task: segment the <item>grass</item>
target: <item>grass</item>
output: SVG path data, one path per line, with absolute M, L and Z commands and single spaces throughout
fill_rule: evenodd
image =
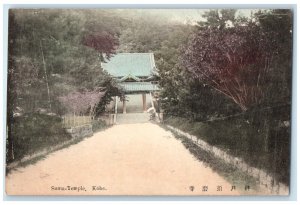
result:
M 290 136 L 287 129 L 279 128 L 273 125 L 267 134 L 266 129 L 258 128 L 254 125 L 251 124 L 242 118 L 236 118 L 210 122 L 193 122 L 184 118 L 176 117 L 170 117 L 165 120 L 165 123 L 175 127 L 196 136 L 210 144 L 226 151 L 231 155 L 242 158 L 247 163 L 252 166 L 265 170 L 270 173 L 273 174 L 276 179 L 288 185 L 289 183 L 289 172 L 290 168 L 289 164 L 290 156 L 290 151 L 289 140 Z M 265 137 L 268 133 L 269 138 L 267 142 Z
M 70 146 L 78 143 L 87 137 L 72 138 L 62 127 L 61 119 L 59 117 L 43 115 L 39 114 L 29 114 L 24 116 L 16 118 L 12 127 L 12 135 L 14 142 L 14 159 L 8 159 L 7 162 L 9 164 L 13 163 L 17 163 L 17 167 L 25 167 L 45 158 L 49 153 L 66 148 Z M 94 120 L 92 123 L 92 128 L 94 133 L 105 129 L 108 127 L 103 120 Z M 34 153 L 38 155 L 29 159 L 25 161 L 21 161 L 26 156 L 34 156 Z M 14 168 L 10 169 L 6 168 L 6 175 Z
M 50 116 L 42 114 L 29 113 L 19 117 L 16 117 L 11 125 L 11 132 L 10 134 L 13 142 L 14 150 L 13 148 L 14 155 L 14 159 L 7 158 L 8 163 L 18 160 L 22 159 L 25 155 L 31 155 L 37 152 L 62 143 L 71 139 L 72 137 L 63 129 L 60 117 L 56 116 Z
M 10 173 L 11 171 L 21 167 L 26 167 L 30 165 L 32 165 L 42 160 L 46 159 L 49 154 L 54 152 L 60 150 L 67 148 L 73 145 L 77 144 L 83 140 L 92 136 L 87 136 L 85 137 L 81 137 L 69 140 L 70 141 L 63 142 L 65 143 L 61 146 L 58 145 L 58 146 L 53 149 L 51 149 L 49 148 L 47 152 L 32 158 L 28 160 L 22 161 L 19 162 L 16 167 L 10 168 L 12 169 L 6 168 L 6 175 Z
M 246 185 L 248 186 L 249 185 L 252 190 L 259 191 L 259 188 L 257 180 L 254 177 L 250 176 L 236 168 L 228 164 L 224 161 L 218 158 L 217 158 L 212 154 L 201 149 L 196 145 L 189 139 L 183 136 L 179 135 L 172 131 L 176 139 L 180 140 L 184 146 L 188 149 L 190 153 L 200 161 L 204 163 L 207 166 L 211 168 L 221 176 L 225 178 L 229 183 L 235 186 L 239 192 L 243 194 L 243 193 L 247 194 L 248 193 L 244 190 Z

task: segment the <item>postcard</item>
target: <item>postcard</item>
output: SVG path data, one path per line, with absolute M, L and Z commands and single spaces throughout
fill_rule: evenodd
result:
M 9 9 L 8 20 L 7 121 L 5 186 L 7 196 L 29 195 L 33 196 L 86 195 L 113 196 L 205 196 L 209 195 L 240 196 L 288 196 L 290 192 L 291 142 L 291 93 L 293 60 L 293 9 L 242 9 L 236 8 L 184 9 L 28 9 Z

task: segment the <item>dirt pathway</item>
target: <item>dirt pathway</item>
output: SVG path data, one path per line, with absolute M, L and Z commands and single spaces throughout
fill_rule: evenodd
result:
M 231 185 L 216 173 L 202 163 L 196 160 L 171 133 L 154 124 L 148 123 L 139 124 L 117 125 L 102 132 L 99 132 L 77 144 L 70 147 L 53 153 L 49 155 L 44 159 L 32 165 L 12 171 L 6 178 L 6 190 L 8 194 L 13 195 L 101 195 L 208 195 L 214 194 L 223 195 L 233 195 L 240 194 L 236 191 L 231 191 Z M 222 185 L 222 191 L 217 191 L 218 185 Z M 203 192 L 203 186 L 208 186 L 208 190 Z

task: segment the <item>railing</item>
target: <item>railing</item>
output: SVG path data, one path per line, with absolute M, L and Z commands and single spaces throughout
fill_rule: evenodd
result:
M 76 116 L 64 116 L 62 117 L 63 119 L 62 123 L 64 128 L 67 128 L 79 126 L 89 124 L 93 123 L 92 122 L 92 120 L 90 116 L 78 116 L 74 115 Z

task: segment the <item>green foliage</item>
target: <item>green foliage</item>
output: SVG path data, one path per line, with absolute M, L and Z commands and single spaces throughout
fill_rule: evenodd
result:
M 174 133 L 175 137 L 180 140 L 181 140 L 182 144 L 200 161 L 211 168 L 216 172 L 223 177 L 229 182 L 236 185 L 238 190 L 242 192 L 243 192 L 245 188 L 245 184 L 250 185 L 251 188 L 255 190 L 257 185 L 256 179 L 252 177 L 235 167 L 227 163 L 223 160 L 213 155 L 212 153 L 202 150 L 189 139 L 183 136 Z
M 122 26 L 122 32 L 120 36 L 120 46 L 117 52 L 136 52 L 140 53 L 147 52 L 154 52 L 160 49 L 164 40 L 169 40 L 169 36 L 175 26 L 167 20 L 169 19 L 162 19 L 146 13 L 140 15 L 136 12 L 132 10 L 132 11 L 124 13 L 120 15 L 125 19 L 132 18 L 129 20 L 123 20 L 124 24 Z
M 236 23 L 237 22 L 236 13 L 237 10 L 235 9 L 222 9 L 220 10 L 216 9 L 214 10 L 210 10 L 205 12 L 205 13 L 201 16 L 207 20 L 198 22 L 198 26 L 201 28 L 205 29 L 206 28 L 217 28 L 221 30 L 225 28 L 226 26 L 230 26 Z
M 275 173 L 281 181 L 288 182 L 290 129 L 281 125 L 290 121 L 292 47 L 292 13 L 288 10 L 269 10 L 256 12 L 251 18 L 239 17 L 234 9 L 212 10 L 204 13 L 203 17 L 207 21 L 201 21 L 196 25 L 176 23 L 149 14 L 126 10 L 46 10 L 11 10 L 9 14 L 8 109 L 8 122 L 9 136 L 16 136 L 16 149 L 21 150 L 19 156 L 32 151 L 29 146 L 42 147 L 52 143 L 57 135 L 48 123 L 58 126 L 58 122 L 43 120 L 46 115 L 40 118 L 32 114 L 16 117 L 12 115 L 20 110 L 32 113 L 41 108 L 48 108 L 47 112 L 65 113 L 57 98 L 76 90 L 92 90 L 96 87 L 105 88 L 105 94 L 95 110 L 98 117 L 105 111 L 105 106 L 111 101 L 113 96 L 124 96 L 115 81 L 101 69 L 100 61 L 111 56 L 115 51 L 122 52 L 153 52 L 159 73 L 160 99 L 165 116 L 177 116 L 183 119 L 169 118 L 167 122 L 198 136 L 212 144 L 229 150 L 234 155 L 241 156 L 250 163 L 256 164 Z M 208 122 L 240 112 L 238 104 L 227 95 L 217 90 L 199 76 L 199 72 L 190 72 L 191 63 L 194 70 L 213 68 L 215 74 L 222 74 L 218 81 L 225 87 L 224 81 L 229 82 L 232 78 L 239 84 L 248 86 L 247 94 L 236 97 L 258 98 L 258 101 L 249 100 L 245 107 L 243 116 L 220 121 Z M 256 71 L 263 67 L 264 61 L 257 62 L 258 57 L 248 64 L 241 63 L 240 58 L 251 60 L 254 54 L 267 55 L 266 62 L 267 69 L 264 73 Z M 41 126 L 49 127 L 50 131 L 46 131 L 47 139 L 45 145 L 40 142 L 43 136 L 38 136 L 38 133 L 44 133 Z M 262 95 L 253 95 L 253 84 L 257 85 L 258 78 Z M 101 121 L 93 121 L 93 130 L 103 127 Z M 234 85 L 237 89 L 229 90 L 239 94 L 243 87 Z M 190 52 L 192 58 L 185 58 L 185 52 Z M 207 54 L 205 64 L 200 59 Z M 271 107 L 272 112 L 260 110 Z M 12 151 L 12 140 L 7 145 Z M 256 46 L 260 46 L 259 52 L 255 52 Z M 228 73 L 221 71 L 226 66 Z M 278 107 L 283 105 L 287 106 L 283 109 Z M 22 138 L 22 131 L 26 137 Z M 26 132 L 25 125 L 29 128 Z
M 192 134 L 214 146 L 221 148 L 234 156 L 240 157 L 252 166 L 261 168 L 271 173 L 280 181 L 289 184 L 290 160 L 290 127 L 283 126 L 280 119 L 278 119 L 278 110 L 274 109 L 270 110 L 258 111 L 255 112 L 258 125 L 255 126 L 246 119 L 250 118 L 246 115 L 253 115 L 253 112 L 249 112 L 244 115 L 228 118 L 224 120 L 219 120 L 202 122 L 188 121 L 186 118 L 174 117 L 167 118 L 164 122 Z M 281 107 L 279 113 L 281 114 L 288 111 L 288 107 Z M 268 124 L 271 118 L 275 119 L 272 124 Z M 271 140 L 267 138 L 271 136 Z
M 167 123 L 193 134 L 213 145 L 226 149 L 235 156 L 241 157 L 253 166 L 265 169 L 274 174 L 277 179 L 289 185 L 290 141 L 290 118 L 292 51 L 292 15 L 290 10 L 275 10 L 259 11 L 250 18 L 241 18 L 235 15 L 236 10 L 212 10 L 203 15 L 206 21 L 199 22 L 187 37 L 189 41 L 182 42 L 183 48 L 175 51 L 179 54 L 172 60 L 170 53 L 175 53 L 171 45 L 166 50 L 167 62 L 156 60 L 162 69 L 160 83 L 162 89 L 161 93 L 162 101 Z M 229 89 L 231 93 L 224 93 L 224 89 L 230 88 L 230 84 L 238 79 L 238 83 Z M 242 92 L 246 88 L 246 92 L 233 100 L 230 95 Z M 243 99 L 248 100 L 244 108 L 237 98 Z M 215 88 L 211 82 L 222 85 Z M 262 58 L 252 58 L 256 55 L 261 55 Z M 184 58 L 187 53 L 192 58 Z M 255 93 L 254 84 L 259 90 Z M 243 49 L 238 51 L 244 43 Z M 252 48 L 260 46 L 258 50 Z M 244 56 L 242 52 L 248 52 Z M 221 78 L 213 78 L 217 75 Z M 229 52 L 236 52 L 236 55 Z
M 118 96 L 122 98 L 124 97 L 124 93 L 123 91 L 112 78 L 108 78 L 102 83 L 102 87 L 105 88 L 105 92 L 100 101 L 95 108 L 95 116 L 98 116 L 102 114 L 106 111 L 106 105 L 110 103 L 113 99 L 113 97 Z
M 281 9 L 276 9 L 274 10 L 264 11 L 260 11 L 255 14 L 255 16 L 262 30 L 265 32 L 268 45 L 269 45 L 268 50 L 274 51 L 273 54 L 271 64 L 271 70 L 268 74 L 269 81 L 267 82 L 271 85 L 266 93 L 266 99 L 265 104 L 280 104 L 290 102 L 291 98 L 291 90 L 292 68 L 292 46 L 293 24 L 293 15 L 291 10 Z
M 107 128 L 107 126 L 105 122 L 106 121 L 100 120 L 93 120 L 92 123 L 92 129 L 94 133 L 98 131 L 100 131 L 106 128 Z
M 27 112 L 32 112 L 38 108 L 47 108 L 51 112 L 59 113 L 61 107 L 57 101 L 57 97 L 79 89 L 83 89 L 93 90 L 94 87 L 101 87 L 109 76 L 102 71 L 100 64 L 102 54 L 108 56 L 112 54 L 116 48 L 117 42 L 117 30 L 112 28 L 107 22 L 101 21 L 95 24 L 95 17 L 100 18 L 105 13 L 107 19 L 118 19 L 105 12 L 88 12 L 80 10 L 33 10 L 30 9 L 26 10 L 10 10 L 10 27 L 11 31 L 9 34 L 10 42 L 14 44 L 9 46 L 10 56 L 14 62 L 8 68 L 11 75 L 11 81 L 9 81 L 9 87 L 13 86 L 15 91 L 14 98 L 17 99 L 14 107 L 20 106 Z M 92 39 L 92 43 L 86 39 L 91 36 L 98 36 Z M 96 46 L 101 44 L 103 47 Z
M 12 158 L 13 149 L 21 149 L 25 153 L 31 150 L 31 144 L 26 142 L 30 146 L 22 147 L 18 144 L 13 147 L 15 143 L 14 139 L 13 128 L 16 116 L 38 113 L 41 109 L 45 113 L 64 114 L 66 110 L 59 101 L 59 97 L 75 91 L 86 90 L 94 90 L 95 87 L 100 87 L 107 86 L 107 82 L 112 83 L 113 81 L 109 75 L 102 70 L 100 63 L 104 55 L 108 57 L 115 52 L 116 47 L 118 44 L 118 30 L 114 25 L 118 24 L 119 18 L 110 12 L 105 10 L 101 11 L 90 10 L 90 12 L 82 10 L 33 9 L 13 9 L 9 11 L 9 40 L 8 51 L 9 55 L 8 72 L 8 117 L 7 121 L 8 127 L 8 158 Z M 33 126 L 28 127 L 29 132 L 39 131 L 42 136 L 43 131 Z M 26 124 L 26 119 L 20 117 L 18 124 Z M 108 93 L 111 91 L 106 89 L 106 95 L 109 96 L 116 93 Z M 100 105 L 104 108 L 108 100 Z M 51 124 L 43 126 L 52 126 L 52 122 L 48 122 Z M 43 145 L 37 143 L 37 147 Z M 57 135 L 52 133 L 54 138 Z
M 50 116 L 42 114 L 29 113 L 19 117 L 15 117 L 12 126 L 11 134 L 13 139 L 14 147 L 13 151 L 14 159 L 8 155 L 6 159 L 8 163 L 14 160 L 18 160 L 27 155 L 33 154 L 35 152 L 43 150 L 45 148 L 59 144 L 63 142 L 71 139 L 71 136 L 65 132 L 65 131 L 62 127 L 61 118 L 57 116 Z
M 235 10 L 212 10 L 203 15 L 208 20 L 203 23 L 199 22 L 198 31 L 195 31 L 186 48 L 183 59 L 183 64 L 193 76 L 204 84 L 207 84 L 232 100 L 244 111 L 252 107 L 264 105 L 288 102 L 290 97 L 291 53 L 292 27 L 290 10 L 282 10 L 260 11 L 255 14 L 255 18 L 241 20 L 234 18 Z M 231 25 L 224 25 L 230 20 Z

